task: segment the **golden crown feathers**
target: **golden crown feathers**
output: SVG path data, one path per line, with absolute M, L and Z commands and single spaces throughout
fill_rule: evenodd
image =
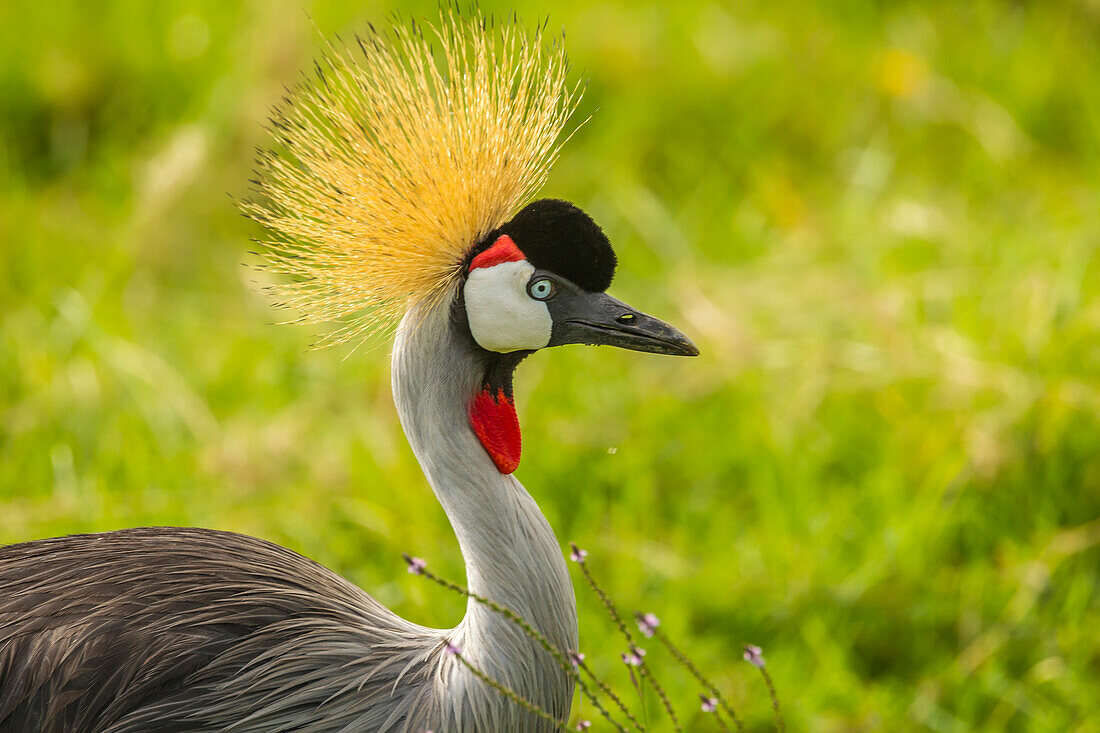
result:
M 291 92 L 271 118 L 274 147 L 258 159 L 258 200 L 243 203 L 244 212 L 268 228 L 267 268 L 287 280 L 271 287 L 279 304 L 297 309 L 305 322 L 336 321 L 342 324 L 321 343 L 340 343 L 394 322 L 416 301 L 441 297 L 461 274 L 462 263 L 469 249 L 506 221 L 541 188 L 560 148 L 559 138 L 581 95 L 580 85 L 567 85 L 567 61 L 561 39 L 544 45 L 545 25 L 528 34 L 515 19 L 498 23 L 477 13 L 464 18 L 452 11 L 441 11 L 438 24 L 394 24 L 388 32 L 372 28 L 353 45 L 330 43 L 314 74 Z

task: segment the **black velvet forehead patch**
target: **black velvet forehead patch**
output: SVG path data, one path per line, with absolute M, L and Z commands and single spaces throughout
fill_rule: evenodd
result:
M 603 292 L 611 284 L 617 262 L 616 256 L 608 239 L 599 226 L 584 212 L 572 204 L 562 200 L 544 199 L 532 202 L 493 234 L 491 241 L 503 234 L 509 235 L 531 264 L 559 275 L 590 292 Z

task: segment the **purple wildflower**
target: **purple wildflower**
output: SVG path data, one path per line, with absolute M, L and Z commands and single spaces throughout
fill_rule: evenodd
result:
M 449 641 L 445 644 L 445 653 L 452 655 L 461 655 L 463 651 L 461 647 Z
M 704 712 L 713 713 L 717 708 L 718 702 L 716 698 L 712 697 L 708 697 L 700 693 L 700 698 L 702 702 L 701 708 Z
M 418 575 L 422 574 L 426 566 L 426 562 L 424 559 L 417 557 L 413 557 L 406 555 L 405 560 L 407 564 L 407 569 L 409 573 Z
M 570 661 L 574 667 L 579 667 L 584 660 L 586 656 L 583 652 L 571 652 L 567 655 Z
M 621 655 L 624 663 L 630 666 L 640 666 L 643 662 L 643 658 L 647 652 L 643 649 L 632 645 L 629 651 Z
M 583 563 L 588 554 L 587 551 L 580 548 L 574 543 L 570 543 L 571 552 L 569 556 L 572 561 L 578 563 Z
M 758 646 L 750 644 L 745 644 L 744 649 L 743 658 L 761 670 L 765 667 L 765 658 L 764 660 L 762 649 Z
M 648 638 L 653 638 L 656 628 L 661 624 L 659 619 L 654 613 L 646 613 L 636 615 L 637 624 L 642 634 Z
M 581 731 L 588 730 L 591 726 L 591 722 L 587 720 L 581 720 L 577 722 L 576 730 Z

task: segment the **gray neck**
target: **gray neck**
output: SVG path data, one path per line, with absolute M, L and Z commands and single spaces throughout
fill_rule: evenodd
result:
M 414 452 L 453 527 L 463 555 L 470 590 L 514 610 L 564 652 L 577 649 L 578 632 L 574 594 L 559 542 L 533 499 L 512 475 L 501 475 L 468 424 L 467 405 L 484 383 L 487 356 L 450 326 L 450 304 L 445 302 L 408 313 L 398 330 L 392 361 L 393 393 L 400 420 Z M 491 676 L 560 718 L 568 714 L 573 686 L 554 660 L 500 615 L 470 600 L 465 617 L 450 637 L 464 649 L 464 656 Z M 469 676 L 465 668 L 453 664 L 443 675 L 447 687 L 440 701 L 444 709 L 453 705 L 456 720 L 482 715 L 479 707 L 466 696 L 485 697 L 495 710 L 502 698 Z M 493 720 L 492 730 L 500 723 L 530 724 L 516 705 L 504 703 L 501 720 Z

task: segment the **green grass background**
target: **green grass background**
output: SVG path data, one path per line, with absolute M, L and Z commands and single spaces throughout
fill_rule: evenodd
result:
M 569 1 L 516 6 L 523 18 L 564 26 L 576 77 L 590 82 L 579 117 L 595 114 L 567 146 L 544 193 L 578 202 L 609 232 L 622 261 L 612 293 L 683 328 L 703 351 L 694 361 L 571 346 L 528 359 L 516 379 L 526 456 L 518 473 L 560 535 L 589 549 L 593 569 L 625 607 L 650 610 L 716 679 L 752 730 L 768 729 L 771 713 L 760 677 L 739 656 L 743 641 L 762 645 L 793 730 L 1100 731 L 1100 2 L 873 2 L 599 3 Z M 0 3 L 0 543 L 139 525 L 199 525 L 267 537 L 329 565 L 410 619 L 444 627 L 460 619 L 463 602 L 405 573 L 399 552 L 419 554 L 446 577 L 463 578 L 457 545 L 404 440 L 389 397 L 387 349 L 308 351 L 317 330 L 279 325 L 243 265 L 257 229 L 237 213 L 230 197 L 244 195 L 267 110 L 317 53 L 321 33 L 349 33 L 383 19 L 392 7 L 372 2 L 85 2 Z M 580 590 L 583 650 L 623 688 L 618 637 L 592 597 Z M 691 684 L 651 650 L 692 731 L 710 729 Z M 430 16 L 436 5 L 421 1 L 404 10 Z

